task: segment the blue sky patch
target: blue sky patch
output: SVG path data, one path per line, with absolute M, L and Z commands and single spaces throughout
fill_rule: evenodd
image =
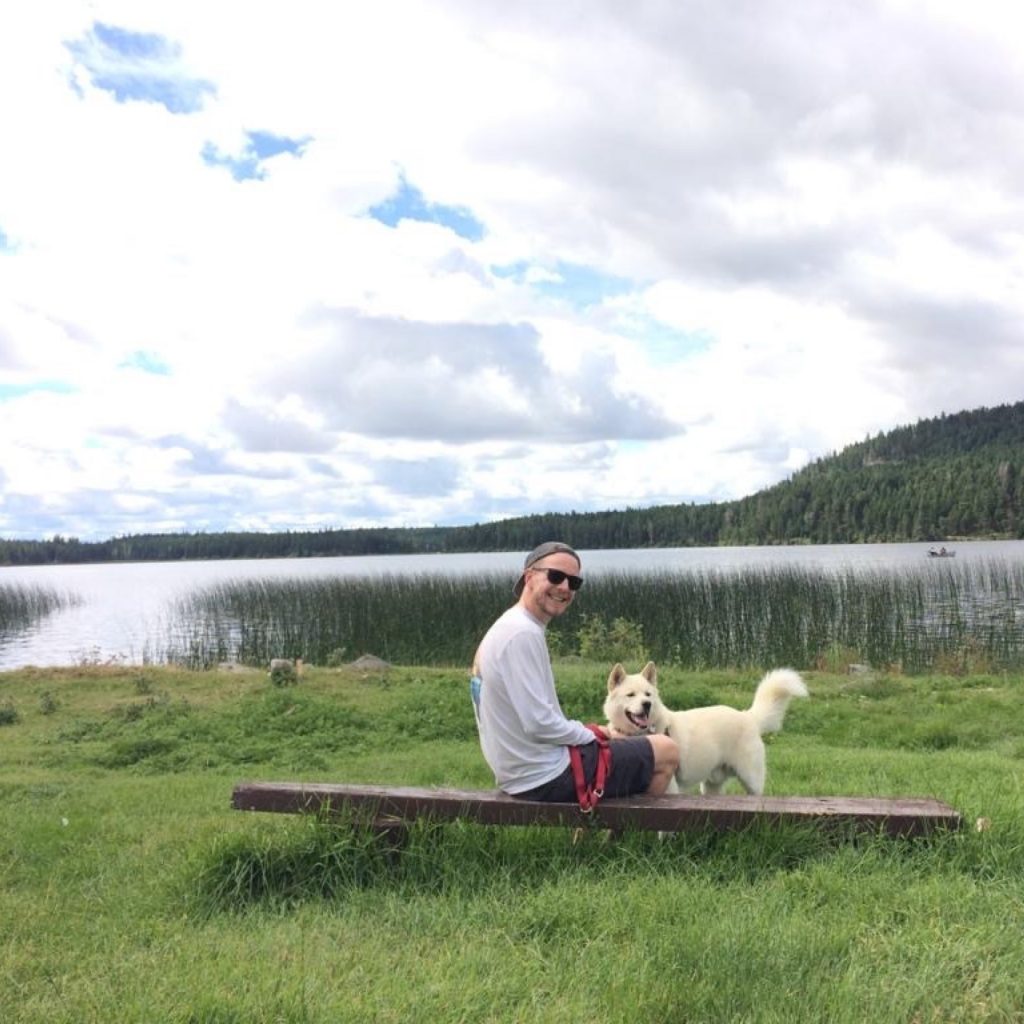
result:
M 600 304 L 603 300 L 632 292 L 636 286 L 631 280 L 603 273 L 591 267 L 562 261 L 558 261 L 553 267 L 536 267 L 521 261 L 517 263 L 501 266 L 491 266 L 491 271 L 496 277 L 510 279 L 530 287 L 541 295 L 568 302 L 574 307 L 580 309 Z
M 6 233 L 0 227 L 0 252 L 8 251 L 12 251 L 13 247 Z
M 202 158 L 207 165 L 226 167 L 236 181 L 253 180 L 261 180 L 267 175 L 262 162 L 284 153 L 301 155 L 309 139 L 307 138 L 297 139 L 263 131 L 246 132 L 247 140 L 241 154 L 233 155 L 222 152 L 212 143 L 207 143 L 202 150 Z
M 614 326 L 619 333 L 640 343 L 646 350 L 652 361 L 657 364 L 667 365 L 709 350 L 715 342 L 715 336 L 706 330 L 688 331 L 673 327 L 650 316 L 638 316 L 619 319 Z
M 304 147 L 309 140 L 304 138 L 300 140 L 263 131 L 253 131 L 247 133 L 249 140 L 249 147 L 261 161 L 283 153 L 301 154 Z
M 68 382 L 60 381 L 44 380 L 20 384 L 0 383 L 0 401 L 6 401 L 23 397 L 29 394 L 40 392 L 59 394 L 74 394 L 78 389 Z
M 119 104 L 134 101 L 160 104 L 173 114 L 188 114 L 202 109 L 205 98 L 217 92 L 213 83 L 187 74 L 181 59 L 182 47 L 158 34 L 133 32 L 116 26 L 95 22 L 84 38 L 65 43 L 71 54 L 89 73 L 92 83 L 98 88 L 112 93 Z
M 154 353 L 138 350 L 131 354 L 118 365 L 122 368 L 129 368 L 138 369 L 151 374 L 162 376 L 170 376 L 170 366 Z
M 396 227 L 403 219 L 437 224 L 451 230 L 460 237 L 476 243 L 486 235 L 484 225 L 476 219 L 468 208 L 463 206 L 449 206 L 428 201 L 420 190 L 406 181 L 402 175 L 396 192 L 386 200 L 369 208 L 368 212 L 370 217 L 389 227 Z

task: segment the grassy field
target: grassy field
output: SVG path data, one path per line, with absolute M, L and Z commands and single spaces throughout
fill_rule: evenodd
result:
M 916 841 L 832 839 L 798 828 L 675 838 L 631 834 L 609 844 L 593 834 L 573 845 L 569 830 L 423 826 L 398 857 L 345 828 L 297 818 L 240 814 L 229 809 L 230 788 L 238 779 L 293 779 L 482 787 L 491 783 L 478 749 L 462 671 L 394 668 L 382 674 L 312 668 L 295 687 L 277 688 L 259 671 L 212 672 L 94 667 L 0 673 L 0 1021 L 14 1022 L 557 1022 L 581 1020 L 667 1022 L 1024 1021 L 1024 724 L 1021 676 L 914 677 L 807 673 L 812 699 L 795 703 L 769 750 L 769 793 L 931 795 L 956 805 L 969 824 L 963 833 Z M 746 707 L 757 677 L 722 671 L 698 673 L 663 669 L 666 701 L 676 708 L 717 701 Z M 567 712 L 593 722 L 599 715 L 608 665 L 567 662 L 556 667 Z

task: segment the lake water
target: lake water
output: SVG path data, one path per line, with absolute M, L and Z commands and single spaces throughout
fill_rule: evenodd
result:
M 0 671 L 31 665 L 49 666 L 118 660 L 132 665 L 160 659 L 176 600 L 199 588 L 230 580 L 337 576 L 508 573 L 511 585 L 525 557 L 522 552 L 498 553 L 373 556 L 296 559 L 125 563 L 0 568 L 0 585 L 39 585 L 77 597 L 77 604 L 12 637 L 0 638 Z M 794 566 L 825 571 L 896 570 L 949 561 L 928 558 L 928 543 L 757 547 L 733 547 L 580 551 L 586 575 L 620 571 L 728 571 L 778 566 Z M 955 544 L 957 565 L 998 561 L 1024 563 L 1024 541 L 979 541 Z

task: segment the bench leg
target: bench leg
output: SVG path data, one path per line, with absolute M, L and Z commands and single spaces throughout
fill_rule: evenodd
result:
M 381 848 L 390 861 L 395 861 L 408 844 L 410 830 L 408 823 L 400 819 L 392 818 L 379 818 L 369 823 L 368 830 L 381 844 Z
M 613 841 L 618 838 L 621 834 L 619 830 L 608 828 L 594 829 L 596 828 L 585 826 L 579 826 L 572 829 L 571 844 L 575 846 L 584 841 L 589 836 L 599 836 L 601 841 L 606 843 Z

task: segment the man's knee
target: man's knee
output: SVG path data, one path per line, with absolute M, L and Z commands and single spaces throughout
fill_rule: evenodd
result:
M 678 746 L 670 737 L 660 734 L 656 734 L 648 737 L 653 749 L 655 762 L 655 770 L 663 770 L 673 772 L 679 767 L 679 753 Z

